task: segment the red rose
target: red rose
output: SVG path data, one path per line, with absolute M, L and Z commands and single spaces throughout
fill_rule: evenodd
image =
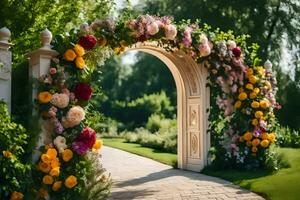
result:
M 92 128 L 88 127 L 84 128 L 80 135 L 76 140 L 77 142 L 81 142 L 84 143 L 87 147 L 91 149 L 95 143 L 96 141 L 96 133 Z
M 82 100 L 87 101 L 91 98 L 92 94 L 92 89 L 88 84 L 84 83 L 78 83 L 75 88 L 74 92 L 75 96 L 78 100 Z
M 235 48 L 234 49 L 233 47 L 232 52 L 235 56 L 236 57 L 240 57 L 241 53 L 241 49 L 238 47 Z
M 79 41 L 78 43 L 85 49 L 89 50 L 93 48 L 94 48 L 97 43 L 97 40 L 95 36 L 91 35 L 86 35 L 88 36 L 84 36 L 80 37 Z

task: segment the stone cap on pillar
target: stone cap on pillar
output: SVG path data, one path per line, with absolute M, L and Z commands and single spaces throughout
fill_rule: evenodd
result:
M 12 45 L 9 41 L 11 36 L 11 33 L 9 29 L 5 27 L 4 27 L 0 29 L 0 49 L 8 50 Z
M 60 54 L 56 51 L 52 49 L 51 50 L 52 46 L 50 44 L 52 40 L 52 34 L 47 28 L 40 33 L 40 38 L 42 45 L 42 47 L 31 52 L 27 54 L 26 53 L 26 57 L 30 59 L 30 63 L 33 64 L 37 62 L 39 57 L 42 57 L 53 58 L 59 55 Z

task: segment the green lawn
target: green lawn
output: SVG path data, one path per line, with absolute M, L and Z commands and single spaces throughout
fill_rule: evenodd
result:
M 202 172 L 208 175 L 216 176 L 233 182 L 243 187 L 253 191 L 272 200 L 300 200 L 300 149 L 283 148 L 279 150 L 285 155 L 289 162 L 291 166 L 290 168 L 282 169 L 274 174 L 270 174 L 266 172 L 262 171 L 254 172 L 249 172 L 234 170 L 225 170 L 219 171 L 207 169 Z
M 167 153 L 152 149 L 153 148 L 143 147 L 139 144 L 131 143 L 127 143 L 123 140 L 125 139 L 117 138 L 103 138 L 104 144 L 104 145 L 120 149 L 129 152 L 146 157 L 157 161 L 174 167 L 177 167 L 177 154 L 171 153 Z
M 236 170 L 218 170 L 206 169 L 202 172 L 205 174 L 222 178 L 230 181 L 234 183 L 250 190 L 256 193 L 260 194 L 268 199 L 275 200 L 300 200 L 300 149 L 285 148 L 281 148 L 279 152 L 283 153 L 291 166 L 290 168 L 282 169 L 275 173 L 271 174 L 265 171 L 257 171 L 253 172 Z M 125 143 L 123 139 L 117 138 L 104 138 L 104 144 L 108 146 L 120 149 L 152 159 L 172 166 L 176 166 L 177 156 L 176 154 L 166 153 L 155 150 L 151 148 L 143 147 L 138 144 L 129 143 Z

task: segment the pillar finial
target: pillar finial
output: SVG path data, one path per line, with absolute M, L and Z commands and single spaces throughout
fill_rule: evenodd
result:
M 51 47 L 50 42 L 51 44 L 52 38 L 52 34 L 47 28 L 41 32 L 40 37 L 43 47 L 43 48 L 47 48 L 50 49 Z
M 0 29 L 0 42 L 3 42 L 8 43 L 9 39 L 10 41 L 11 34 L 10 30 L 8 28 L 4 27 Z

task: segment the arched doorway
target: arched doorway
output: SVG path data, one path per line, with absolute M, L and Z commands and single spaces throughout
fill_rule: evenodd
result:
M 210 97 L 209 88 L 206 86 L 208 73 L 205 67 L 196 63 L 190 56 L 181 51 L 168 52 L 163 48 L 152 42 L 149 43 L 145 42 L 143 43 L 137 43 L 126 50 L 126 51 L 135 50 L 145 52 L 157 57 L 159 59 L 169 68 L 174 78 L 177 90 L 177 112 L 178 142 L 177 150 L 178 156 L 178 168 L 194 171 L 201 171 L 208 163 L 208 152 L 210 145 L 210 135 L 207 131 L 208 127 L 208 112 Z M 58 53 L 47 46 L 47 45 L 28 54 L 30 66 L 30 77 L 38 78 L 48 73 L 50 65 L 50 60 L 58 55 Z M 43 144 L 47 137 L 49 137 L 49 133 L 46 122 L 42 126 L 42 132 L 40 136 L 39 144 Z M 37 89 L 33 89 L 33 97 L 37 96 Z
M 180 51 L 172 52 L 168 52 L 164 49 L 159 47 L 154 43 L 139 43 L 126 50 L 127 51 L 136 50 L 148 53 L 160 59 L 170 70 L 175 81 L 177 92 L 177 113 L 178 145 L 177 149 L 178 159 L 178 168 L 195 171 L 201 171 L 207 163 L 208 151 L 210 144 L 210 136 L 207 131 L 208 123 L 208 113 L 206 112 L 209 107 L 209 90 L 206 86 L 207 72 L 204 66 L 199 66 L 191 57 Z

